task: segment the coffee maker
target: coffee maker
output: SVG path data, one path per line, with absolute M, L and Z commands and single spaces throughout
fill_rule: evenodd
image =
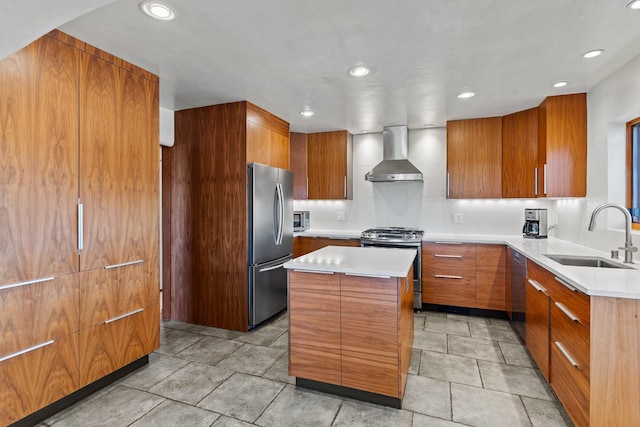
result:
M 528 238 L 547 238 L 547 209 L 525 209 L 525 222 L 523 228 L 523 237 Z

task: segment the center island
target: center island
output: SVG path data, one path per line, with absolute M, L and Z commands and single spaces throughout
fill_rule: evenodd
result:
M 400 409 L 402 403 L 411 356 L 414 335 L 413 316 L 413 262 L 417 252 L 413 249 L 328 246 L 287 262 L 284 266 L 288 271 L 289 349 L 289 375 L 297 377 L 295 385 Z

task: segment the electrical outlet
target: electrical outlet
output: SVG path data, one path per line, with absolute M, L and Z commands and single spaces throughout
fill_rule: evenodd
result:
M 344 221 L 346 220 L 346 216 L 345 212 L 337 212 L 337 220 L 340 221 Z
M 453 213 L 452 218 L 452 222 L 455 223 L 459 224 L 463 223 L 463 214 L 461 213 Z

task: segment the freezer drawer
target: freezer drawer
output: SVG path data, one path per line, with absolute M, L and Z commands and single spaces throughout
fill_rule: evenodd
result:
M 288 256 L 272 261 L 266 263 L 250 266 L 249 271 L 249 328 L 252 328 L 276 314 L 285 309 L 287 305 L 287 270 L 282 267 L 284 263 L 290 260 L 293 256 L 289 255 Z

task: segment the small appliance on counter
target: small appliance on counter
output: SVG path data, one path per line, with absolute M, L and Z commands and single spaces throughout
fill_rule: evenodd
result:
M 528 238 L 547 238 L 547 209 L 525 209 L 525 222 L 523 228 L 523 237 Z
M 298 232 L 299 231 L 304 231 L 310 228 L 310 211 L 293 211 L 293 223 L 294 231 Z

